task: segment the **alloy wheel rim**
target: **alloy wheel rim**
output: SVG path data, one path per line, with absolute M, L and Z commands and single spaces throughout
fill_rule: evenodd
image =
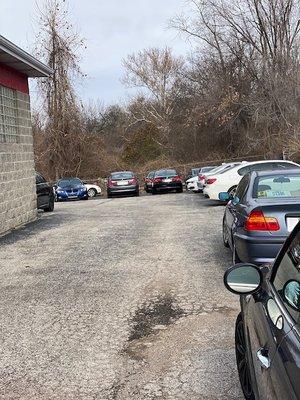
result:
M 95 197 L 95 190 L 91 188 L 91 189 L 88 190 L 88 193 L 89 197 Z
M 243 325 L 242 321 L 240 321 L 237 326 L 236 335 L 236 350 L 237 364 L 241 385 L 244 393 L 247 398 L 250 398 L 253 394 L 250 375 L 246 354 L 245 339 Z

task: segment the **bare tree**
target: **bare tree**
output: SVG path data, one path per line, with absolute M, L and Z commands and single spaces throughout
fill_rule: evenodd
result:
M 47 108 L 47 117 L 45 130 L 46 152 L 52 177 L 56 179 L 65 174 L 78 174 L 83 161 L 82 155 L 84 152 L 85 140 L 82 129 L 83 125 L 81 118 L 81 107 L 77 99 L 74 87 L 74 80 L 82 76 L 79 64 L 79 52 L 84 43 L 75 30 L 69 20 L 68 12 L 64 1 L 56 0 L 47 0 L 42 8 L 39 8 L 40 18 L 40 31 L 37 37 L 37 46 L 40 50 L 40 54 L 54 71 L 53 75 L 41 81 L 39 88 Z
M 160 140 L 157 141 L 159 145 L 166 148 L 170 148 L 170 137 L 171 133 L 170 128 L 170 119 L 174 109 L 176 98 L 179 93 L 179 85 L 180 77 L 184 64 L 183 59 L 173 56 L 169 48 L 162 49 L 154 48 L 142 50 L 136 54 L 129 55 L 126 59 L 123 60 L 123 65 L 125 69 L 125 74 L 123 81 L 127 86 L 140 88 L 144 91 L 137 98 L 135 106 L 139 103 L 139 107 L 135 107 L 133 114 L 135 121 L 142 121 L 155 124 L 158 128 L 160 132 Z

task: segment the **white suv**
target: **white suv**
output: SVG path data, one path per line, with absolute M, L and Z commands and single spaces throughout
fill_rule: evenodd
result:
M 205 187 L 203 191 L 204 196 L 213 200 L 219 200 L 219 193 L 222 192 L 234 193 L 237 186 L 242 178 L 245 174 L 254 170 L 258 171 L 265 170 L 274 170 L 287 169 L 300 168 L 300 165 L 295 163 L 291 161 L 279 160 L 266 160 L 264 161 L 246 162 L 232 168 L 222 173 L 218 174 L 211 175 L 207 178 L 205 183 Z

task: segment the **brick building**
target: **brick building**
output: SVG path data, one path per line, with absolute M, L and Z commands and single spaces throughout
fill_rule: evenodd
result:
M 28 78 L 49 76 L 52 70 L 18 47 L 0 35 L 0 235 L 5 232 L 17 227 L 36 218 L 36 192 L 34 167 L 33 144 L 31 125 L 30 102 L 28 84 Z

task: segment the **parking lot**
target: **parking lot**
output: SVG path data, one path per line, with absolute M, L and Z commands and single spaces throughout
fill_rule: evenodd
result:
M 223 287 L 223 273 L 230 263 L 230 252 L 223 247 L 221 229 L 224 206 L 210 204 L 200 195 L 185 193 L 146 196 L 57 203 L 54 213 L 40 213 L 37 221 L 0 239 L 0 306 L 1 310 L 0 361 L 0 398 L 7 400 L 118 400 L 122 399 L 139 400 L 147 399 L 184 400 L 241 399 L 234 354 L 234 323 L 238 310 L 238 299 Z

